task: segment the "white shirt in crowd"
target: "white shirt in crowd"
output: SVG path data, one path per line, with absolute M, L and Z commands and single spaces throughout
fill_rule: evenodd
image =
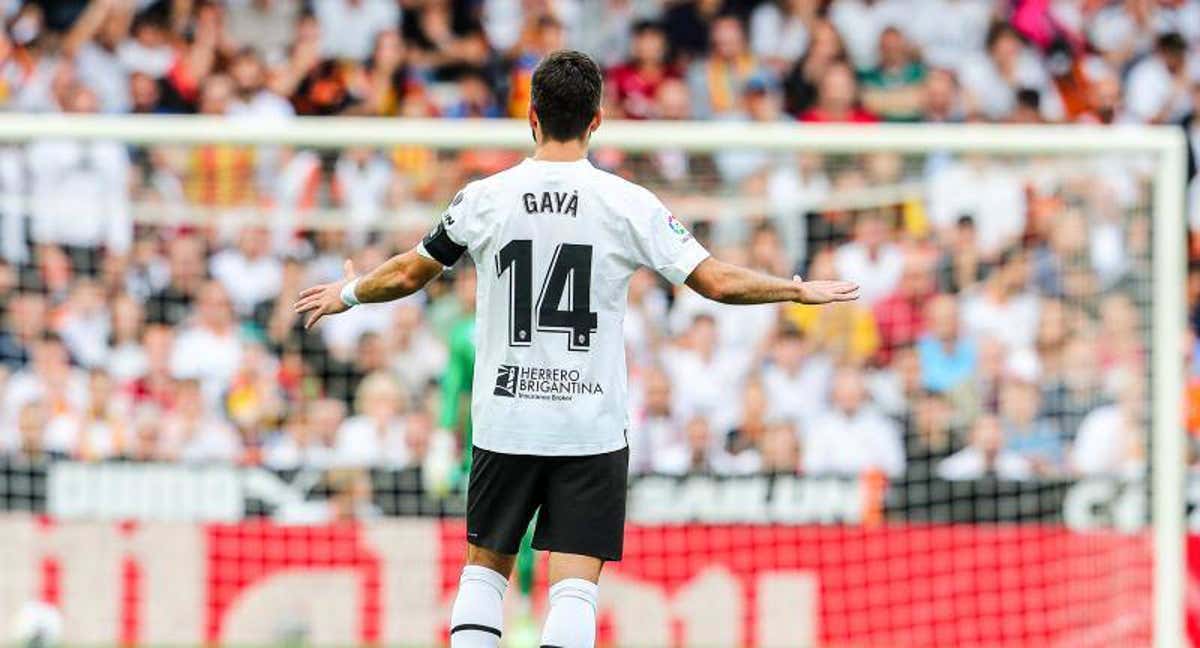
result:
M 1116 53 L 1127 51 L 1137 54 L 1149 52 L 1153 48 L 1156 37 L 1161 34 L 1171 32 L 1179 33 L 1190 43 L 1195 44 L 1200 41 L 1200 3 L 1195 0 L 1181 0 L 1177 2 L 1155 2 L 1149 5 L 1149 29 L 1129 13 L 1127 2 L 1111 3 L 1095 12 L 1087 29 L 1090 42 L 1101 52 Z
M 379 220 L 393 176 L 392 165 L 381 156 L 373 155 L 362 164 L 344 155 L 337 160 L 335 168 L 335 177 L 341 189 L 342 201 L 345 208 L 344 213 L 354 236 L 358 239 L 365 239 L 365 232 Z
M 320 26 L 322 53 L 328 57 L 340 59 L 364 60 L 370 56 L 376 36 L 383 31 L 399 26 L 400 14 L 399 3 L 392 0 L 361 0 L 354 2 L 347 0 L 317 0 L 312 7 Z
M 27 153 L 31 186 L 32 235 L 35 242 L 86 247 L 106 246 L 112 251 L 123 254 L 130 248 L 133 230 L 129 192 L 130 164 L 126 149 L 119 143 L 107 141 L 86 142 L 63 140 L 43 140 L 32 143 Z
M 668 322 L 671 332 L 681 335 L 691 324 L 697 315 L 706 314 L 712 316 L 717 326 L 719 345 L 722 349 L 750 353 L 760 345 L 774 330 L 779 317 L 780 303 L 745 305 L 722 304 L 705 298 L 690 289 L 679 292 L 670 308 Z
M 174 378 L 200 380 L 207 403 L 217 403 L 239 368 L 242 357 L 242 345 L 236 331 L 232 329 L 223 335 L 201 326 L 192 326 L 182 331 L 175 339 L 170 358 L 170 371 Z
M 43 438 L 46 450 L 87 459 L 104 459 L 114 456 L 118 450 L 118 441 L 116 432 L 110 424 L 104 421 L 88 421 L 73 413 L 65 413 L 54 417 L 47 423 Z
M 869 305 L 891 294 L 898 283 L 903 271 L 904 255 L 898 246 L 888 243 L 883 244 L 873 256 L 865 245 L 853 241 L 838 248 L 834 257 L 834 265 L 839 278 L 860 285 L 862 301 Z
M 1115 404 L 1100 407 L 1089 413 L 1080 424 L 1070 456 L 1070 463 L 1078 474 L 1086 476 L 1125 476 L 1136 475 L 1143 466 L 1142 460 L 1129 452 L 1141 440 L 1129 438 L 1136 429 L 1130 426 L 1120 406 Z
M 804 423 L 828 408 L 828 392 L 832 379 L 834 367 L 832 362 L 826 355 L 815 355 L 807 357 L 803 364 L 794 374 L 777 365 L 768 366 L 763 373 L 763 386 L 766 392 L 770 418 L 789 418 L 802 428 Z
M 1009 350 L 1028 349 L 1033 347 L 1036 337 L 1040 311 L 1038 299 L 1033 293 L 1027 292 L 1011 296 L 1002 304 L 990 299 L 985 291 L 981 290 L 967 297 L 962 305 L 962 319 L 966 334 L 976 339 L 992 338 L 1000 342 Z
M 1123 91 L 1127 110 L 1133 117 L 1143 122 L 1150 122 L 1161 115 L 1165 117 L 1166 122 L 1174 123 L 1182 119 L 1192 110 L 1192 94 L 1189 87 L 1177 88 L 1176 80 L 1159 57 L 1153 54 L 1145 58 L 1134 66 L 1130 71 Z M 1186 63 L 1187 68 L 1185 73 L 1192 83 L 1200 82 L 1200 60 L 1195 56 L 1188 56 Z
M 1004 120 L 1016 107 L 1016 96 L 1019 89 L 1036 89 L 1040 96 L 1040 113 L 1048 121 L 1059 121 L 1064 114 L 1060 96 L 1037 55 L 1028 50 L 1023 50 L 1018 60 L 1014 80 L 1012 84 L 1002 75 L 993 60 L 984 52 L 980 51 L 964 59 L 958 67 L 959 78 L 965 93 L 973 98 L 982 114 L 992 120 Z
M 976 236 L 980 251 L 987 255 L 996 254 L 1015 241 L 1025 230 L 1026 199 L 1023 185 L 1017 177 L 996 164 L 978 164 L 968 160 L 951 164 L 932 173 L 927 184 L 928 214 L 931 222 L 940 229 L 952 228 L 963 215 L 972 217 L 976 230 Z
M 1017 453 L 1000 449 L 989 470 L 988 461 L 984 451 L 976 446 L 968 446 L 941 461 L 936 468 L 936 474 L 943 479 L 953 481 L 963 481 L 980 479 L 989 474 L 1001 480 L 1028 480 L 1034 476 L 1033 468 L 1029 461 Z
M 214 278 L 221 283 L 228 294 L 237 312 L 243 316 L 252 315 L 255 306 L 278 295 L 282 280 L 282 264 L 278 257 L 268 253 L 252 259 L 247 257 L 237 249 L 228 249 L 215 254 L 210 263 L 210 270 Z
M 809 474 L 841 474 L 856 475 L 868 470 L 880 470 L 889 476 L 903 475 L 905 460 L 901 431 L 897 424 L 871 407 L 862 407 L 851 415 L 839 410 L 830 410 L 819 416 L 809 424 L 803 436 L 803 470 Z
M 338 430 L 334 454 L 335 462 L 341 466 L 357 466 L 361 467 L 385 465 L 393 467 L 403 467 L 409 465 L 412 460 L 405 438 L 405 426 L 401 418 L 392 419 L 387 425 L 381 427 L 375 420 L 365 416 L 354 416 L 346 420 Z
M 809 45 L 809 34 L 806 26 L 800 17 L 787 15 L 776 2 L 767 2 L 761 4 L 752 12 L 749 25 L 750 45 L 754 54 L 762 58 L 774 58 L 789 61 L 796 61 L 802 57 Z
M 117 52 L 108 50 L 92 40 L 81 46 L 75 57 L 78 79 L 96 94 L 102 111 L 106 113 L 127 113 L 131 103 L 129 88 L 129 71 Z
M 747 353 L 720 347 L 707 360 L 698 353 L 684 349 L 667 349 L 662 354 L 663 367 L 670 378 L 674 411 L 684 420 L 699 414 L 712 418 L 715 426 L 726 422 L 720 418 L 734 416 L 729 407 L 730 396 L 739 393 L 743 381 L 750 368 L 751 357 Z
M 921 0 L 910 4 L 904 20 L 895 23 L 920 50 L 925 62 L 934 67 L 954 69 L 972 53 L 984 50 L 987 31 L 992 19 L 992 8 L 989 0 Z
M 871 2 L 860 0 L 840 0 L 830 5 L 829 18 L 841 36 L 852 64 L 856 69 L 863 70 L 875 67 L 878 62 L 878 52 L 879 36 L 887 26 L 904 24 L 909 13 L 907 3 L 895 0 L 879 0 Z
M 170 419 L 163 425 L 162 442 L 167 453 L 176 455 L 180 461 L 188 463 L 227 463 L 236 461 L 241 453 L 241 443 L 236 432 L 232 426 L 218 418 L 207 417 L 199 421 L 192 422 L 175 419 Z
M 284 433 L 271 438 L 264 446 L 262 461 L 265 466 L 277 470 L 287 470 L 301 468 L 311 468 L 322 469 L 327 468 L 335 464 L 335 452 L 333 448 L 317 443 L 312 443 L 302 446 L 291 435 Z

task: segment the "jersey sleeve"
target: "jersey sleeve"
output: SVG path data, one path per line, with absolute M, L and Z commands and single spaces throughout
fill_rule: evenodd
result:
M 648 208 L 638 216 L 633 228 L 634 242 L 638 262 L 655 270 L 675 285 L 683 284 L 698 264 L 709 256 L 708 252 L 657 198 L 650 197 Z
M 473 183 L 457 193 L 441 216 L 438 223 L 423 239 L 418 247 L 419 253 L 448 267 L 454 265 L 465 252 L 478 249 L 486 231 L 484 216 L 481 212 L 478 186 Z

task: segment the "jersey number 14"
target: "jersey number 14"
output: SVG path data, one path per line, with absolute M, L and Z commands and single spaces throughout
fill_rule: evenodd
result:
M 590 295 L 593 248 L 589 245 L 563 243 L 558 246 L 543 280 L 536 307 L 537 331 L 568 334 L 568 348 L 573 351 L 586 351 L 590 349 L 591 337 L 597 326 L 597 314 L 591 310 Z M 534 312 L 532 299 L 533 287 L 533 241 L 526 239 L 514 239 L 500 250 L 497 259 L 497 277 L 509 274 L 509 345 L 514 346 L 531 346 Z M 567 309 L 561 308 L 565 292 Z

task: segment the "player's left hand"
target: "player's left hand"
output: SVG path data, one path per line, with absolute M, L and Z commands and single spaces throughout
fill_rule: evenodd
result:
M 837 302 L 852 301 L 858 299 L 860 294 L 860 289 L 857 284 L 847 281 L 829 281 L 825 280 L 809 281 L 804 281 L 798 276 L 794 276 L 793 280 L 800 284 L 802 293 L 801 299 L 795 300 L 799 303 L 816 305 Z
M 303 290 L 299 295 L 294 307 L 295 312 L 300 313 L 311 312 L 304 324 L 306 330 L 311 329 L 323 316 L 337 314 L 345 311 L 351 308 L 341 300 L 341 291 L 344 285 L 356 277 L 352 260 L 346 259 L 344 266 L 344 280 L 319 285 Z

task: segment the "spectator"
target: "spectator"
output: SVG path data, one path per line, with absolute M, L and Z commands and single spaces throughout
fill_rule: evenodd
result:
M 30 362 L 33 347 L 38 339 L 47 329 L 47 304 L 43 295 L 32 292 L 14 294 L 7 306 L 7 315 L 4 319 L 4 326 L 0 328 L 0 364 L 10 372 L 14 372 L 24 367 Z
M 313 4 L 313 10 L 320 28 L 322 54 L 328 58 L 348 60 L 365 60 L 370 53 L 369 48 L 379 33 L 399 23 L 399 4 L 386 0 L 316 0 Z
M 984 49 L 989 27 L 994 20 L 993 5 L 989 0 L 925 0 L 911 5 L 903 20 L 892 22 L 904 30 L 909 39 L 916 43 L 922 51 L 925 62 L 932 67 L 949 70 L 956 68 L 971 55 Z
M 647 371 L 642 383 L 642 401 L 631 417 L 631 426 L 629 438 L 630 452 L 630 470 L 632 474 L 651 472 L 654 468 L 654 458 L 660 456 L 667 448 L 678 445 L 683 441 L 680 431 L 680 422 L 674 414 L 671 380 L 668 375 L 660 369 L 651 366 Z
M 829 395 L 827 386 L 833 373 L 833 366 L 829 358 L 816 352 L 810 340 L 806 340 L 800 331 L 791 327 L 784 327 L 778 336 L 772 350 L 773 363 L 763 371 L 763 386 L 766 394 L 770 417 L 774 419 L 786 419 L 796 422 L 807 420 L 826 409 Z
M 761 69 L 759 61 L 746 47 L 744 26 L 740 19 L 733 15 L 722 15 L 711 23 L 711 49 L 707 57 L 693 63 L 688 72 L 688 82 L 693 102 L 693 117 L 700 118 L 725 115 L 738 111 L 740 107 L 739 96 L 748 80 L 760 74 L 768 74 Z
M 405 442 L 405 431 L 404 416 L 407 410 L 406 395 L 397 381 L 389 374 L 379 372 L 368 375 L 358 386 L 354 406 L 355 415 L 347 419 L 338 429 L 335 450 L 335 460 L 339 466 L 357 466 L 386 465 L 397 467 L 408 465 L 412 459 L 410 450 Z
M 301 9 L 301 3 L 297 0 L 243 0 L 245 1 L 228 3 L 226 10 L 227 19 L 226 23 L 231 39 L 244 46 L 253 47 L 264 60 L 276 64 L 284 60 L 289 46 L 295 35 L 294 29 Z
M 606 84 L 613 95 L 623 117 L 630 119 L 646 119 L 653 115 L 655 102 L 660 86 L 668 79 L 679 78 L 679 73 L 667 60 L 667 41 L 661 25 L 651 21 L 642 21 L 635 24 L 632 30 L 632 44 L 629 60 L 610 70 Z
M 1144 409 L 1145 392 L 1138 379 L 1131 377 L 1119 389 L 1117 403 L 1099 407 L 1088 414 L 1081 423 L 1070 457 L 1071 465 L 1075 473 L 1082 476 L 1136 477 L 1141 475 L 1145 467 L 1146 439 Z
M 825 77 L 827 71 L 835 65 L 845 62 L 845 51 L 841 37 L 835 27 L 827 21 L 819 19 L 814 22 L 812 30 L 812 40 L 807 52 L 795 64 L 785 78 L 787 112 L 795 116 L 800 116 L 812 107 L 816 100 L 818 86 Z
M 241 229 L 237 247 L 225 250 L 214 255 L 210 264 L 210 272 L 214 279 L 220 282 L 231 299 L 238 314 L 243 317 L 252 314 L 255 307 L 278 295 L 282 278 L 282 263 L 271 253 L 268 232 L 262 227 L 249 226 Z
M 666 350 L 663 355 L 664 367 L 672 382 L 676 409 L 684 416 L 692 416 L 699 412 L 712 413 L 724 396 L 738 389 L 751 359 L 738 352 L 719 346 L 715 319 L 710 314 L 698 314 L 694 319 L 685 338 L 685 344 L 678 348 Z
M 752 52 L 777 73 L 783 73 L 789 64 L 804 54 L 809 45 L 809 29 L 817 19 L 818 3 L 813 0 L 773 0 L 759 4 L 754 10 L 750 20 L 750 40 Z
M 176 380 L 174 391 L 174 407 L 162 422 L 162 443 L 161 456 L 167 459 L 191 463 L 232 463 L 240 457 L 242 449 L 235 430 L 224 421 L 213 414 L 213 408 L 206 405 L 206 398 L 200 382 L 194 379 Z
M 17 463 L 36 464 L 63 457 L 47 448 L 44 439 L 44 427 L 48 412 L 42 402 L 34 400 L 24 404 L 15 417 L 15 422 L 12 426 L 13 432 L 8 435 L 12 439 L 7 443 L 11 449 L 11 455 Z
M 789 474 L 794 475 L 798 473 L 802 464 L 799 438 L 801 436 L 790 422 L 775 422 L 768 426 L 760 446 L 761 465 L 760 470 L 768 474 Z
M 891 242 L 890 224 L 884 214 L 877 210 L 866 210 L 858 215 L 854 222 L 854 235 L 852 240 L 838 248 L 834 257 L 834 264 L 837 275 L 860 286 L 864 303 L 871 306 L 894 291 L 903 272 L 904 256 L 900 249 Z
M 181 331 L 175 340 L 170 355 L 170 371 L 172 376 L 178 379 L 195 380 L 202 384 L 208 402 L 214 405 L 229 385 L 241 362 L 242 346 L 233 309 L 227 293 L 220 283 L 211 280 L 202 286 L 197 295 L 195 320 Z
M 114 141 L 42 140 L 32 144 L 27 151 L 31 188 L 32 239 L 39 245 L 59 245 L 67 251 L 76 270 L 91 274 L 99 271 L 99 251 L 104 247 L 112 254 L 121 255 L 129 252 L 133 231 L 129 192 L 130 166 L 125 147 Z M 65 90 L 64 111 L 75 114 L 95 113 L 99 107 L 95 93 L 81 85 L 74 85 Z
M 173 326 L 183 322 L 192 311 L 192 306 L 206 277 L 205 251 L 203 242 L 197 236 L 178 236 L 167 242 L 167 257 L 168 279 L 165 285 L 151 293 L 147 300 L 147 322 L 165 324 Z
M 873 310 L 880 342 L 877 358 L 884 365 L 889 364 L 896 349 L 912 345 L 926 328 L 925 308 L 935 291 L 935 276 L 929 263 L 921 256 L 909 255 L 905 257 L 903 270 L 896 289 L 876 303 Z
M 1055 89 L 1040 60 L 1025 45 L 1020 34 L 1008 23 L 997 23 L 987 32 L 986 53 L 976 53 L 963 61 L 959 70 L 959 76 L 973 110 L 992 120 L 1000 120 L 1009 117 L 1017 106 L 1018 92 L 1025 89 L 1034 91 L 1040 96 L 1042 116 L 1049 120 L 1058 120 L 1062 115 L 1062 107 Z
M 877 121 L 877 117 L 859 104 L 858 85 L 853 71 L 847 64 L 835 63 L 828 67 L 820 78 L 817 88 L 816 97 L 812 106 L 798 116 L 801 121 L 813 123 L 872 123 Z
M 1174 123 L 1179 121 L 1192 110 L 1190 89 L 1192 84 L 1200 80 L 1200 62 L 1189 55 L 1187 42 L 1177 33 L 1167 33 L 1158 37 L 1153 53 L 1137 64 L 1130 70 L 1125 88 L 1125 103 L 1132 117 L 1142 122 L 1154 124 Z
M 240 50 L 230 65 L 230 75 L 234 88 L 233 95 L 227 109 L 227 115 L 263 119 L 280 119 L 293 116 L 295 111 L 289 102 L 267 87 L 267 71 L 265 63 L 258 52 L 249 46 Z
M 829 18 L 845 40 L 850 62 L 855 69 L 864 70 L 874 67 L 878 61 L 878 47 L 880 34 L 889 25 L 903 22 L 905 15 L 905 3 L 886 0 L 842 0 L 831 5 L 829 9 Z
M 937 473 L 941 478 L 953 481 L 971 480 L 989 478 L 1004 480 L 1021 481 L 1030 479 L 1034 476 L 1033 468 L 1021 454 L 1005 449 L 1003 433 L 998 419 L 993 416 L 984 416 L 977 419 L 972 429 L 969 445 L 938 464 Z
M 959 94 L 959 86 L 956 78 L 952 72 L 944 69 L 933 69 L 928 71 L 924 84 L 921 89 L 918 121 L 929 123 L 956 123 L 964 121 L 966 115 Z
M 302 468 L 325 468 L 333 465 L 335 434 L 345 418 L 346 407 L 339 399 L 320 399 L 309 404 L 306 411 L 295 414 L 286 421 L 282 430 L 267 441 L 262 459 L 265 466 L 278 470 L 286 470 Z
M 928 331 L 919 338 L 917 347 L 924 387 L 937 393 L 943 393 L 952 390 L 966 382 L 977 371 L 977 349 L 973 341 L 962 334 L 957 302 L 950 295 L 940 295 L 929 301 L 926 311 Z
M 1007 375 L 1000 390 L 1000 416 L 1004 437 L 1005 448 L 1024 457 L 1038 475 L 1054 476 L 1062 473 L 1064 454 L 1062 433 L 1055 422 L 1042 416 L 1040 395 L 1037 382 L 1040 371 L 1036 356 L 1032 351 L 1026 349 L 1009 355 Z
M 905 442 L 906 476 L 911 483 L 920 483 L 936 476 L 945 476 L 942 472 L 949 458 L 960 452 L 961 440 L 953 405 L 945 395 L 930 390 L 914 395 L 911 418 L 906 426 Z M 957 462 L 977 460 L 958 459 Z M 952 461 L 950 471 L 954 470 Z
M 683 441 L 665 448 L 656 456 L 653 466 L 653 471 L 658 474 L 671 475 L 711 475 L 724 473 L 727 468 L 722 456 L 718 454 L 709 422 L 704 416 L 693 416 L 685 425 L 683 431 Z
M 878 65 L 860 74 L 860 82 L 863 88 L 863 104 L 865 109 L 889 121 L 914 121 L 919 120 L 923 97 L 922 87 L 926 76 L 926 68 L 916 57 L 914 51 L 900 30 L 894 27 L 888 27 L 881 33 L 879 50 L 880 56 Z
M 982 287 L 963 301 L 963 324 L 968 333 L 976 338 L 991 337 L 1001 342 L 1010 350 L 1031 348 L 1035 340 L 1039 318 L 1039 302 L 1035 294 L 1029 290 L 1029 266 L 1026 252 L 1015 248 L 1004 255 L 997 266 L 993 268 Z
M 851 368 L 841 368 L 832 378 L 831 409 L 815 418 L 804 436 L 804 471 L 809 474 L 848 474 L 857 475 L 870 471 L 877 471 L 892 477 L 900 476 L 904 472 L 905 462 L 901 433 L 896 424 L 878 412 L 868 400 L 861 371 Z

